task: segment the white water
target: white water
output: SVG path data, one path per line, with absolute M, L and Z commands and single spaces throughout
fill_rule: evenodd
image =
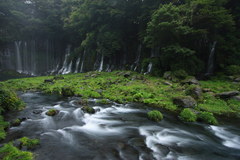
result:
M 78 58 L 76 62 L 76 65 L 74 73 L 78 73 L 78 69 L 80 61 L 80 58 Z
M 207 74 L 212 74 L 213 72 L 214 59 L 215 47 L 217 43 L 217 41 L 214 41 L 212 46 L 211 47 L 210 53 L 208 61 L 208 67 Z
M 141 51 L 142 45 L 139 45 L 136 56 L 136 59 L 133 65 L 131 65 L 131 69 L 132 71 L 135 64 L 134 72 L 135 71 L 136 71 L 139 64 L 141 53 Z
M 145 75 L 149 73 L 151 73 L 152 69 L 152 62 L 150 62 L 147 69 L 147 70 L 148 71 L 143 74 Z
M 100 73 L 103 69 L 103 64 L 104 58 L 104 54 L 102 52 L 102 56 L 99 69 L 98 70 Z
M 80 73 L 83 73 L 84 62 L 85 56 L 85 52 L 87 51 L 84 51 L 83 55 L 82 62 L 80 70 Z
M 17 63 L 16 70 L 21 73 L 22 71 L 22 63 L 21 59 L 20 50 L 21 41 L 17 42 L 15 41 L 16 52 L 17 56 Z
M 69 69 L 68 71 L 69 67 L 67 64 L 67 59 L 70 54 L 71 45 L 68 45 L 66 49 L 66 52 L 64 61 L 62 69 L 60 69 L 58 73 L 61 74 L 65 74 L 69 73 Z

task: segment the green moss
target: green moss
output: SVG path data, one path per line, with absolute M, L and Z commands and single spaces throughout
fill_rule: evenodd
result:
M 218 124 L 217 120 L 215 118 L 212 113 L 206 112 L 201 112 L 199 116 L 198 115 L 198 119 L 206 123 L 216 125 Z
M 7 144 L 6 143 L 4 147 L 0 148 L 0 155 L 3 155 L 3 160 L 16 160 L 14 159 L 19 160 L 32 160 L 33 158 L 33 154 L 31 152 L 23 151 L 18 150 L 17 148 L 12 145 L 12 142 L 11 142 Z
M 151 110 L 148 114 L 148 118 L 153 121 L 157 122 L 162 120 L 163 118 L 163 117 L 160 111 L 154 110 L 152 112 Z
M 45 113 L 49 116 L 53 116 L 57 114 L 58 114 L 59 111 L 58 111 L 54 109 L 51 109 L 47 112 Z
M 109 101 L 106 99 L 101 99 L 99 102 L 99 103 L 104 104 L 109 104 Z
M 28 148 L 26 149 L 31 149 L 35 147 L 40 144 L 40 140 L 38 139 L 32 139 L 25 137 L 22 138 L 18 140 L 22 143 L 21 144 L 22 147 L 25 146 Z
M 196 113 L 195 115 L 190 109 L 186 108 L 181 112 L 180 116 L 183 121 L 190 122 L 195 122 L 197 119 Z

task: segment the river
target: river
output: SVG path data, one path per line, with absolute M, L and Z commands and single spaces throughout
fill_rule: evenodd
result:
M 98 103 L 96 99 L 89 99 L 89 105 L 98 111 L 94 114 L 84 114 L 78 106 L 73 101 L 81 99 L 78 97 L 65 97 L 58 95 L 35 92 L 18 92 L 19 98 L 20 96 L 27 106 L 24 110 L 11 112 L 5 115 L 7 122 L 18 118 L 27 117 L 31 118 L 22 122 L 20 126 L 10 128 L 7 136 L 3 143 L 15 140 L 24 136 L 32 138 L 40 137 L 41 142 L 40 146 L 31 151 L 36 155 L 36 160 L 101 160 L 105 159 L 114 160 L 150 160 L 154 159 L 161 160 L 179 159 L 190 160 L 202 159 L 231 160 L 240 159 L 240 120 L 227 118 L 222 120 L 223 125 L 215 126 L 199 123 L 187 123 L 183 122 L 175 115 L 162 111 L 164 119 L 160 122 L 152 122 L 147 117 L 147 113 L 154 108 L 148 106 L 143 104 L 132 103 L 123 105 L 111 102 L 110 104 L 103 105 Z M 45 114 L 51 108 L 58 109 L 60 113 L 52 117 Z M 42 110 L 43 112 L 39 114 L 34 114 L 33 110 Z

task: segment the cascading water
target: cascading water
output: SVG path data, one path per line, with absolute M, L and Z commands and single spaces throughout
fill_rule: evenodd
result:
M 84 51 L 82 59 L 82 65 L 81 63 L 80 73 L 83 73 L 84 62 L 85 56 L 85 52 L 87 51 Z
M 76 62 L 76 67 L 74 73 L 78 73 L 79 64 L 80 62 L 80 58 L 78 58 Z
M 142 45 L 139 45 L 137 52 L 137 54 L 135 62 L 132 66 L 131 64 L 131 70 L 133 70 L 133 67 L 135 72 L 136 71 L 139 64 L 139 62 L 141 54 L 141 49 Z M 135 65 L 135 69 L 134 66 L 134 64 Z
M 72 61 L 71 61 L 67 69 L 66 74 L 67 74 L 71 72 L 72 65 Z
M 208 65 L 207 74 L 212 74 L 213 72 L 214 59 L 215 47 L 217 43 L 217 41 L 214 41 L 210 49 L 210 53 L 208 61 Z
M 21 41 L 17 42 L 15 41 L 16 52 L 17 56 L 17 63 L 16 70 L 21 73 L 22 71 L 22 63 L 21 59 L 20 50 Z
M 67 59 L 70 54 L 71 45 L 68 45 L 66 51 L 66 53 L 63 65 L 62 69 L 60 69 L 58 73 L 61 74 L 66 74 L 70 72 L 68 72 L 69 66 L 67 66 Z
M 103 69 L 103 64 L 104 58 L 104 54 L 102 52 L 102 56 L 99 69 L 98 70 L 100 73 Z
M 150 62 L 147 69 L 147 70 L 148 71 L 143 74 L 145 75 L 149 73 L 151 73 L 152 69 L 152 62 Z

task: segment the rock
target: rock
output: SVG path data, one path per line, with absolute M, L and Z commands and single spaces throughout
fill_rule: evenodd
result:
M 180 82 L 183 84 L 188 83 L 189 85 L 193 84 L 200 85 L 200 84 L 196 78 L 195 77 L 191 77 L 186 79 Z
M 116 75 L 118 72 L 117 70 L 114 74 Z
M 232 84 L 236 85 L 240 83 L 238 82 L 232 82 Z
M 212 89 L 207 88 L 203 88 L 202 91 L 202 92 L 206 93 L 207 92 L 211 92 Z
M 231 80 L 234 80 L 234 76 L 229 76 L 227 77 Z
M 200 115 L 200 112 L 195 110 L 195 109 L 190 108 L 189 110 L 193 113 L 197 115 Z
M 167 85 L 171 85 L 173 84 L 167 81 L 164 81 L 163 84 Z
M 121 72 L 116 75 L 119 76 L 123 74 L 125 72 Z
M 125 73 L 124 72 L 124 77 L 127 78 L 131 75 L 131 72 L 129 71 Z
M 180 97 L 175 97 L 173 100 L 173 104 L 180 106 L 178 107 L 190 108 L 194 108 L 195 107 L 195 103 L 194 99 L 190 96 L 184 96 Z
M 233 99 L 239 101 L 240 101 L 240 96 L 233 96 L 229 99 Z
M 237 78 L 233 81 L 237 82 L 240 82 L 240 78 Z
M 40 114 L 44 111 L 42 110 L 34 110 L 33 113 L 36 114 Z
M 160 153 L 162 157 L 166 157 L 170 151 L 170 149 L 168 147 L 161 144 L 156 144 L 157 147 L 160 152 Z
M 172 79 L 171 74 L 170 72 L 165 72 L 163 76 L 164 80 L 165 79 L 171 80 Z
M 22 122 L 26 120 L 31 118 L 28 117 L 25 117 L 21 118 L 17 118 L 21 121 L 19 122 Z
M 46 111 L 46 115 L 50 116 L 54 116 L 58 114 L 60 111 L 59 110 L 51 109 L 47 112 Z
M 214 97 L 214 93 L 212 92 L 206 92 L 207 94 L 213 97 Z
M 95 114 L 95 110 L 91 107 L 87 106 L 84 106 L 80 109 L 83 110 L 85 112 L 93 114 L 94 112 Z
M 13 142 L 12 145 L 17 148 L 20 149 L 21 149 L 21 142 L 17 140 Z
M 216 94 L 215 97 L 226 98 L 230 98 L 230 97 L 239 95 L 239 91 L 233 91 L 231 92 L 227 92 Z
M 133 81 L 136 80 L 136 76 L 133 76 L 131 80 Z
M 45 78 L 44 83 L 49 83 L 47 82 L 53 83 L 53 79 L 46 79 Z
M 101 96 L 103 91 L 104 90 L 99 89 L 94 90 L 99 93 Z
M 144 139 L 140 138 L 133 138 L 129 140 L 128 143 L 129 144 L 136 147 L 146 147 L 146 143 L 145 143 Z
M 132 84 L 132 82 L 128 82 L 130 83 L 125 84 L 125 86 L 128 86 Z
M 186 90 L 186 94 L 191 96 L 196 99 L 198 99 L 202 97 L 202 93 L 201 88 L 197 85 L 195 85 L 193 84 L 188 87 L 190 88 Z
M 95 74 L 91 75 L 91 77 L 96 77 L 97 75 L 98 74 Z
M 142 76 L 137 76 L 138 81 L 139 80 L 143 80 L 145 78 Z

